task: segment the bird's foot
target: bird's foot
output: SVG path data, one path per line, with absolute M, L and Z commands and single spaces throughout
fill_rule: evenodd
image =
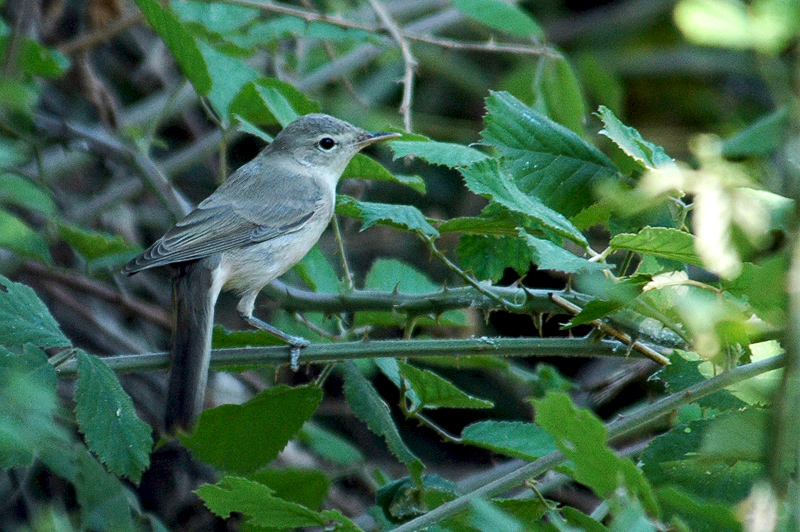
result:
M 290 335 L 271 325 L 253 316 L 241 315 L 242 319 L 250 325 L 255 328 L 266 331 L 282 340 L 288 344 L 290 351 L 290 366 L 293 371 L 297 371 L 299 367 L 300 350 L 310 345 L 310 341 L 302 337 Z

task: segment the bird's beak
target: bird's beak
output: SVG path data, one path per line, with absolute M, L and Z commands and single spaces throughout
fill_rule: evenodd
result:
M 365 132 L 365 134 L 358 139 L 355 145 L 360 149 L 375 143 L 403 136 L 399 133 L 395 132 Z

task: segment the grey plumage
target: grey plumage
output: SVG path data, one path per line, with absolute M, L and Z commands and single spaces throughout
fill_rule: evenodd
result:
M 336 184 L 350 159 L 363 147 L 378 141 L 399 136 L 393 133 L 370 133 L 338 119 L 322 114 L 311 114 L 293 121 L 254 159 L 237 170 L 209 197 L 140 255 L 126 265 L 123 272 L 129 275 L 154 267 L 172 265 L 175 271 L 173 283 L 176 328 L 172 349 L 173 367 L 169 385 L 166 430 L 188 429 L 201 410 L 209 362 L 213 308 L 221 289 L 232 289 L 242 297 L 236 309 L 246 322 L 275 334 L 290 345 L 293 363 L 308 340 L 290 336 L 252 316 L 256 296 L 264 286 L 296 264 L 318 240 L 333 215 Z

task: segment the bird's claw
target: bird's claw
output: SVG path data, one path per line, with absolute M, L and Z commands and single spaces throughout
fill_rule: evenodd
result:
M 299 370 L 299 364 L 300 350 L 310 345 L 310 341 L 303 338 L 296 337 L 292 339 L 289 345 L 290 349 L 290 366 L 293 372 Z

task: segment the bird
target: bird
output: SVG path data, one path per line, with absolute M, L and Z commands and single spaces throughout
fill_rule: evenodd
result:
M 215 303 L 222 290 L 230 290 L 238 295 L 237 313 L 249 325 L 269 332 L 289 344 L 292 364 L 295 368 L 301 349 L 309 344 L 307 339 L 287 334 L 253 315 L 256 298 L 263 287 L 289 270 L 306 255 L 324 232 L 334 213 L 337 184 L 351 158 L 367 145 L 401 136 L 393 132 L 372 133 L 329 115 L 314 112 L 290 122 L 254 159 L 239 168 L 192 211 L 122 269 L 128 276 L 154 267 L 167 266 L 173 269 L 174 332 L 171 350 L 171 366 L 165 410 L 164 427 L 167 432 L 189 431 L 202 410 L 209 368 Z

